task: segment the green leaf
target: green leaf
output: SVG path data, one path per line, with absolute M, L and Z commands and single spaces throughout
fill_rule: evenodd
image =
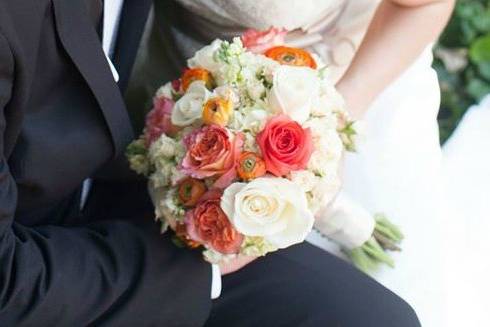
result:
M 477 69 L 479 74 L 488 81 L 490 82 L 490 62 L 482 62 L 478 64 Z
M 486 61 L 490 62 L 490 34 L 477 38 L 471 45 L 470 49 L 469 50 L 470 59 L 476 63 L 478 63 Z
M 479 79 L 474 79 L 469 82 L 469 83 L 466 88 L 466 91 L 474 98 L 476 102 L 485 96 L 485 95 L 490 93 L 490 83 L 484 81 Z
M 481 11 L 476 14 L 472 19 L 472 23 L 473 25 L 478 31 L 483 33 L 490 32 L 490 10 L 486 9 L 488 10 Z

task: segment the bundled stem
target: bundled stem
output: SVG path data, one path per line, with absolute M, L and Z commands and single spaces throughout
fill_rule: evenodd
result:
M 371 272 L 377 269 L 380 264 L 385 264 L 391 267 L 394 267 L 394 260 L 388 255 L 387 251 L 402 251 L 398 245 L 403 239 L 403 235 L 398 227 L 392 223 L 382 214 L 375 215 L 376 224 L 371 238 L 360 247 L 346 252 L 356 266 L 361 270 L 367 273 Z

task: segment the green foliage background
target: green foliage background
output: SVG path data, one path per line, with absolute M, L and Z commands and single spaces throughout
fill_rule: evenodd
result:
M 482 97 L 490 92 L 490 0 L 458 0 L 453 16 L 441 37 L 434 51 L 435 56 L 434 67 L 438 73 L 441 85 L 442 95 L 439 118 L 441 141 L 445 141 L 450 135 L 469 106 L 479 101 Z

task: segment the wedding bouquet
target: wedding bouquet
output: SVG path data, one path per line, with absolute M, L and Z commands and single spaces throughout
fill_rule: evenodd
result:
M 217 263 L 239 255 L 260 256 L 304 241 L 314 225 L 316 215 L 334 199 L 340 188 L 339 169 L 344 149 L 353 149 L 355 145 L 355 123 L 349 119 L 343 100 L 328 78 L 328 70 L 318 58 L 304 50 L 279 45 L 284 31 L 272 29 L 265 32 L 250 31 L 241 38 L 236 38 L 231 42 L 216 40 L 195 53 L 181 77 L 162 86 L 154 96 L 154 106 L 147 116 L 145 129 L 142 135 L 128 147 L 127 154 L 132 169 L 148 177 L 149 191 L 155 206 L 156 219 L 160 220 L 163 233 L 170 227 L 177 243 L 193 248 L 202 248 L 206 260 Z M 375 224 L 373 219 L 372 229 L 367 232 L 366 245 L 371 238 Z M 356 230 L 356 221 L 341 228 Z M 362 252 L 365 245 L 360 243 L 357 250 Z

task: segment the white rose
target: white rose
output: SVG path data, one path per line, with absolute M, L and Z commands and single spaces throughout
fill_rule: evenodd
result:
M 315 227 L 325 235 L 345 248 L 350 249 L 358 248 L 371 238 L 375 225 L 375 220 L 369 212 L 342 192 L 336 199 L 332 206 L 322 208 L 316 215 Z
M 221 200 L 221 207 L 237 230 L 247 236 L 260 236 L 272 245 L 278 248 L 284 248 L 303 241 L 311 230 L 314 218 L 308 207 L 306 196 L 295 184 L 284 178 L 261 177 L 256 179 L 249 183 L 234 183 L 225 190 Z
M 273 86 L 268 96 L 269 104 L 274 112 L 286 114 L 301 124 L 307 120 L 310 114 L 312 105 L 318 96 L 319 88 L 319 79 L 316 72 L 310 68 L 304 67 L 282 65 L 275 72 L 273 80 Z
M 214 41 L 209 45 L 204 47 L 195 53 L 194 57 L 188 60 L 188 67 L 193 68 L 198 67 L 206 69 L 212 72 L 214 72 L 220 68 L 220 63 L 215 60 L 215 54 L 217 50 L 221 47 L 222 41 L 218 39 Z
M 171 120 L 174 125 L 181 126 L 186 126 L 191 124 L 202 117 L 202 109 L 203 105 L 209 98 L 211 94 L 205 86 L 205 83 L 202 81 L 194 81 L 189 87 L 186 93 L 176 102 L 171 116 Z
M 167 83 L 158 89 L 156 93 L 156 97 L 159 98 L 164 97 L 168 99 L 173 99 L 173 87 L 171 82 L 167 82 Z

